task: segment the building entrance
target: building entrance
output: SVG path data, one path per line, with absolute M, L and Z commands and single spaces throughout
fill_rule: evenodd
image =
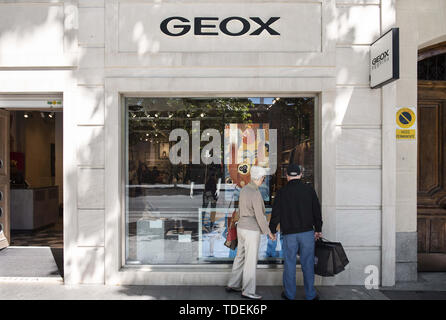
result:
M 0 158 L 2 167 L 0 171 L 0 205 L 1 209 L 0 224 L 1 229 L 0 234 L 0 277 L 42 277 L 63 274 L 63 172 L 62 168 L 63 158 L 62 144 L 63 128 L 61 100 L 36 101 L 28 100 L 13 100 L 0 103 L 0 131 L 1 145 Z M 26 264 L 31 258 L 34 263 Z

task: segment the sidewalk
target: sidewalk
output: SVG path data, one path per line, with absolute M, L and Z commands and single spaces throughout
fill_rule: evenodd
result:
M 222 286 L 218 287 L 214 286 L 116 286 L 94 285 L 80 285 L 72 286 L 54 282 L 43 281 L 9 280 L 0 280 L 0 300 L 129 300 L 245 300 L 237 293 L 227 293 Z M 446 273 L 419 273 L 418 282 L 402 282 L 393 287 L 387 287 L 376 290 L 368 290 L 363 286 L 321 286 L 316 288 L 321 300 L 433 300 L 446 300 Z M 282 286 L 257 286 L 257 293 L 263 296 L 265 300 L 281 300 Z M 296 300 L 304 300 L 304 295 L 303 287 L 298 287 Z
M 236 293 L 227 293 L 223 287 L 195 286 L 117 286 L 87 285 L 71 286 L 53 283 L 23 282 L 1 282 L 0 287 L 0 300 L 127 300 L 245 300 Z M 440 290 L 424 288 L 424 290 L 412 289 L 382 288 L 378 290 L 368 290 L 361 286 L 325 286 L 316 288 L 321 300 L 446 300 L 446 286 Z M 256 292 L 263 296 L 265 300 L 281 300 L 280 294 L 283 289 L 279 286 L 259 286 Z M 304 300 L 304 294 L 303 287 L 298 287 L 296 300 Z
M 239 293 L 227 293 L 223 287 L 197 286 L 113 286 L 91 285 L 68 286 L 68 285 L 44 283 L 9 282 L 2 282 L 0 285 L 0 300 L 84 300 L 124 300 L 128 299 L 147 300 L 246 300 L 240 297 Z M 318 287 L 317 290 L 322 300 L 386 300 L 389 299 L 378 290 L 367 290 L 363 287 L 359 286 L 339 286 L 329 287 L 326 286 L 322 287 Z M 258 286 L 257 293 L 263 296 L 265 300 L 281 300 L 281 296 L 282 287 L 278 286 Z M 298 287 L 296 300 L 304 300 L 304 292 L 303 287 Z

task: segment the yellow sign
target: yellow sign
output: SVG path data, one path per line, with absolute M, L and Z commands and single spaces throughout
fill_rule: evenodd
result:
M 406 107 L 404 108 L 397 108 L 396 117 L 396 122 L 397 126 L 396 131 L 396 139 L 401 140 L 416 140 L 416 109 L 411 107 Z
M 399 109 L 396 115 L 396 121 L 398 126 L 405 129 L 410 128 L 415 124 L 416 116 L 414 112 L 411 109 L 407 108 L 401 108 L 403 109 Z
M 402 139 L 411 140 L 416 138 L 416 133 L 414 129 L 404 130 L 406 129 L 397 129 L 396 132 L 396 138 L 398 139 Z

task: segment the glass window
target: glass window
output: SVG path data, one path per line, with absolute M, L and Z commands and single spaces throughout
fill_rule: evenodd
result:
M 300 164 L 303 170 L 303 181 L 314 184 L 314 98 L 276 98 L 272 97 L 242 98 L 134 98 L 130 97 L 125 99 L 126 143 L 125 199 L 126 207 L 126 263 L 155 265 L 231 263 L 237 252 L 224 246 L 229 218 L 238 206 L 238 196 L 240 189 L 250 181 L 250 169 L 253 164 L 270 168 L 272 173 L 260 188 L 266 206 L 266 217 L 269 221 L 275 194 L 286 182 L 285 169 L 290 161 Z M 262 234 L 259 252 L 259 263 L 282 263 L 281 241 L 270 241 Z

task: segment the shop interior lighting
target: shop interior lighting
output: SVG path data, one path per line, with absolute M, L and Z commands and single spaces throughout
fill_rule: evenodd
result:
M 25 119 L 29 118 L 29 115 L 26 111 L 23 116 L 25 117 L 23 118 L 27 118 Z

